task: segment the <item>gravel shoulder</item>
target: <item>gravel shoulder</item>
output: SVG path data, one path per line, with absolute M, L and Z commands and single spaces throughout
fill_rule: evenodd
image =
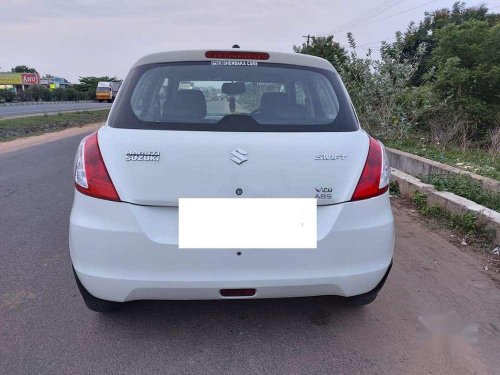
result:
M 17 139 L 5 142 L 0 142 L 0 154 L 20 150 L 31 147 L 33 146 L 55 141 L 69 137 L 76 136 L 82 134 L 86 134 L 95 130 L 96 130 L 104 124 L 102 123 L 94 123 L 66 129 L 53 132 L 45 133 L 39 135 L 22 138 Z
M 80 127 L 86 125 L 100 122 L 104 123 L 108 116 L 109 112 L 108 108 L 103 110 L 80 111 L 76 112 L 60 113 L 56 115 L 48 115 L 5 119 L 0 121 L 0 143 L 10 141 L 16 139 L 53 132 L 75 127 Z

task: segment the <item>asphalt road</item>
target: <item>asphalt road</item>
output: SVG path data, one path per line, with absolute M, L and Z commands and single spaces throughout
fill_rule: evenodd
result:
M 100 103 L 96 102 L 86 103 L 80 103 L 74 102 L 76 103 L 43 104 L 20 105 L 6 106 L 0 105 L 0 118 L 30 115 L 48 113 L 54 113 L 68 111 L 72 111 L 92 109 L 100 109 L 111 108 L 111 103 Z
M 144 301 L 128 303 L 122 311 L 104 316 L 91 312 L 84 306 L 72 276 L 68 251 L 68 221 L 72 200 L 72 162 L 82 134 L 14 151 L 0 142 L 0 374 L 348 374 L 352 373 L 397 374 L 500 374 L 500 287 L 483 268 L 479 257 L 450 243 L 448 233 L 437 229 L 430 231 L 418 216 L 398 200 L 394 202 L 397 233 L 394 267 L 377 301 L 365 308 L 355 309 L 345 306 L 340 299 L 327 297 L 299 299 L 232 301 L 190 301 L 174 302 Z
M 210 113 L 218 113 L 216 114 L 225 113 L 229 113 L 229 101 L 226 99 L 222 100 L 218 100 L 214 101 L 211 100 L 207 101 L 207 112 Z M 246 108 L 239 103 L 236 103 L 235 111 L 239 111 L 246 112 L 248 108 Z

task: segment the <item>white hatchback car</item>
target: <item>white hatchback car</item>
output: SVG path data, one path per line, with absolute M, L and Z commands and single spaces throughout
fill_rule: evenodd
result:
M 233 51 L 198 50 L 165 52 L 145 56 L 135 64 L 123 83 L 105 126 L 81 141 L 75 161 L 75 197 L 70 219 L 70 252 L 77 283 L 86 305 L 94 311 L 106 312 L 115 309 L 121 302 L 144 299 L 176 300 L 181 299 L 272 298 L 329 295 L 344 296 L 350 304 L 361 305 L 373 302 L 391 269 L 394 245 L 394 227 L 388 191 L 390 169 L 383 145 L 361 129 L 349 97 L 338 74 L 330 63 L 324 59 L 295 53 Z M 179 246 L 179 202 L 181 198 L 231 198 L 235 199 L 312 198 L 315 212 L 315 248 L 226 248 L 183 248 Z M 216 211 L 207 224 L 225 234 L 217 221 L 220 216 Z M 246 213 L 228 218 L 238 222 Z

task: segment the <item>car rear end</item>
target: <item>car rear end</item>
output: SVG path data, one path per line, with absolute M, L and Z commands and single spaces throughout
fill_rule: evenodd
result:
M 379 289 L 391 265 L 394 243 L 393 219 L 388 196 L 389 169 L 383 145 L 360 129 L 349 98 L 338 75 L 328 62 L 318 58 L 296 54 L 232 51 L 178 51 L 147 56 L 136 63 L 124 82 L 106 125 L 82 141 L 77 155 L 75 171 L 75 198 L 70 220 L 70 248 L 73 265 L 81 286 L 92 296 L 103 300 L 120 302 L 141 299 L 205 299 L 293 297 L 322 295 L 357 296 Z M 179 248 L 179 198 L 315 198 L 317 207 L 317 248 L 201 248 Z

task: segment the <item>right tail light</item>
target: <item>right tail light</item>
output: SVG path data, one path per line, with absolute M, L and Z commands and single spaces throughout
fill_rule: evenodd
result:
M 368 154 L 362 173 L 352 197 L 350 201 L 357 201 L 374 197 L 384 193 L 389 189 L 390 172 L 390 168 L 384 146 L 383 146 L 381 142 L 371 137 L 369 139 L 369 149 Z

